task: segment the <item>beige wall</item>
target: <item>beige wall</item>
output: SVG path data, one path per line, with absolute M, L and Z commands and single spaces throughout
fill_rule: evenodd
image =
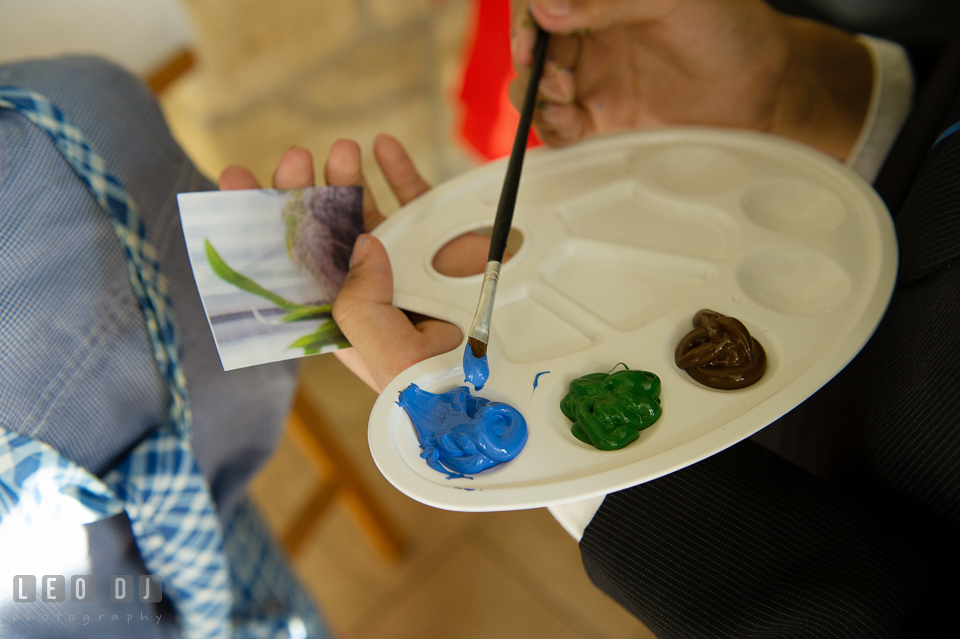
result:
M 185 46 L 192 40 L 192 31 L 183 10 L 177 0 L 0 0 L 0 62 L 23 58 L 44 57 L 68 53 L 96 54 L 110 59 L 141 75 L 153 70 L 168 59 L 172 53 Z

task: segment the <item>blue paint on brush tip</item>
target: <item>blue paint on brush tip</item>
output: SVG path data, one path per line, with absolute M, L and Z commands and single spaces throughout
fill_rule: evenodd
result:
M 489 367 L 486 353 L 482 358 L 475 358 L 468 342 L 465 348 L 462 363 L 464 373 L 465 381 L 471 383 L 477 391 L 481 390 L 489 378 Z
M 523 416 L 512 406 L 471 395 L 467 386 L 460 386 L 442 394 L 433 394 L 412 384 L 400 393 L 398 404 L 413 422 L 422 451 L 421 456 L 432 469 L 447 475 L 447 479 L 467 477 L 512 459 L 521 451 L 527 440 L 527 427 Z

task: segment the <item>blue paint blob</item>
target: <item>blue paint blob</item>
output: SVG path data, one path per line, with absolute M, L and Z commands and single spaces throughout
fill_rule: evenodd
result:
M 533 384 L 533 390 L 535 391 L 538 385 L 538 381 L 541 376 L 545 375 L 550 373 L 550 371 L 545 371 L 538 373 L 535 377 Z
M 465 378 L 465 382 L 471 383 L 478 391 L 482 389 L 489 376 L 489 367 L 486 353 L 481 359 L 474 357 L 471 349 L 469 343 L 465 347 L 462 364 Z
M 414 424 L 422 451 L 421 456 L 431 468 L 447 475 L 447 480 L 477 473 L 512 459 L 521 451 L 527 440 L 527 428 L 523 416 L 512 406 L 471 395 L 467 386 L 460 386 L 442 394 L 432 394 L 412 384 L 400 393 L 398 405 L 403 408 Z

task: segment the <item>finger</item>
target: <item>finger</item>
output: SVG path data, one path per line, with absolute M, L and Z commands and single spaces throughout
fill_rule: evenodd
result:
M 400 372 L 419 361 L 456 348 L 462 342 L 462 334 L 456 326 L 437 320 L 426 320 L 415 326 L 401 310 L 391 305 L 393 292 L 392 272 L 384 246 L 370 234 L 363 234 L 357 240 L 346 280 L 333 305 L 333 315 L 341 330 L 360 355 L 369 369 L 376 388 L 381 389 Z
M 250 171 L 245 167 L 238 165 L 231 165 L 224 169 L 220 175 L 217 186 L 222 190 L 260 189 L 259 183 Z
M 537 33 L 535 24 L 530 18 L 529 14 L 524 14 L 521 19 L 514 27 L 511 42 L 511 53 L 515 69 L 519 72 L 532 66 L 533 59 L 532 55 Z M 557 33 L 551 35 L 547 50 L 547 57 L 563 66 L 570 67 L 574 66 L 579 55 L 580 41 L 579 31 L 577 35 L 568 35 Z
M 559 104 L 551 102 L 545 102 L 537 111 L 537 120 L 543 128 L 552 130 L 563 134 L 567 137 L 579 137 L 582 133 L 580 111 L 577 105 L 569 104 Z
M 393 137 L 381 134 L 374 141 L 374 155 L 387 181 L 398 200 L 401 206 L 407 203 L 430 189 L 430 185 L 421 177 L 408 154 L 400 143 Z
M 361 151 L 359 145 L 353 140 L 341 139 L 334 142 L 332 146 L 324 167 L 325 180 L 328 185 L 335 186 L 350 186 L 359 185 L 363 187 L 363 209 L 365 229 L 369 231 L 385 219 L 378 210 L 362 171 Z
M 550 101 L 540 94 L 541 99 L 538 103 L 533 115 L 532 123 L 543 141 L 548 145 L 557 147 L 568 145 L 579 140 L 590 132 L 590 122 L 589 117 L 579 104 L 575 102 L 571 104 Z M 522 96 L 525 89 L 526 81 L 522 74 L 511 83 L 509 90 L 511 100 L 515 105 L 522 102 Z
M 552 32 L 569 33 L 581 32 L 585 30 L 599 30 L 614 25 L 653 19 L 663 15 L 669 10 L 669 5 L 674 4 L 669 0 L 530 0 L 530 11 L 536 21 L 545 29 Z
M 577 104 L 560 104 L 547 102 L 535 111 L 533 122 L 538 133 L 547 145 L 554 146 L 564 146 L 577 141 L 584 137 L 588 131 L 587 115 Z
M 272 182 L 275 189 L 296 189 L 314 186 L 315 182 L 314 168 L 312 155 L 308 150 L 297 147 L 291 147 L 284 152 L 273 175 Z
M 563 104 L 572 104 L 576 99 L 574 75 L 570 69 L 552 60 L 548 60 L 545 65 L 542 78 L 538 87 L 540 99 Z
M 538 99 L 566 104 L 574 102 L 576 98 L 576 85 L 572 65 L 576 63 L 581 44 L 579 38 L 551 38 L 551 40 L 563 40 L 558 49 L 558 59 L 552 56 L 545 63 L 543 73 L 538 88 Z M 519 68 L 517 77 L 511 82 L 508 91 L 511 102 L 518 111 L 522 109 L 522 104 L 530 74 L 530 70 L 525 68 Z
M 533 60 L 533 49 L 536 37 L 536 31 L 535 26 L 527 10 L 526 3 L 515 3 L 514 10 L 514 20 L 511 35 L 511 53 L 514 64 L 518 69 L 531 67 Z

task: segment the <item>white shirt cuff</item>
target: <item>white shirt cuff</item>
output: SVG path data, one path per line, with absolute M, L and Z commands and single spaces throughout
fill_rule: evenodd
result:
M 567 532 L 579 542 L 582 538 L 585 528 L 589 525 L 606 496 L 602 495 L 574 502 L 549 506 L 548 510 Z
M 870 104 L 861 132 L 845 164 L 867 181 L 872 183 L 880 169 L 911 109 L 914 84 L 913 74 L 906 51 L 898 44 L 878 38 L 861 34 L 855 37 L 868 51 L 872 60 L 874 73 Z

